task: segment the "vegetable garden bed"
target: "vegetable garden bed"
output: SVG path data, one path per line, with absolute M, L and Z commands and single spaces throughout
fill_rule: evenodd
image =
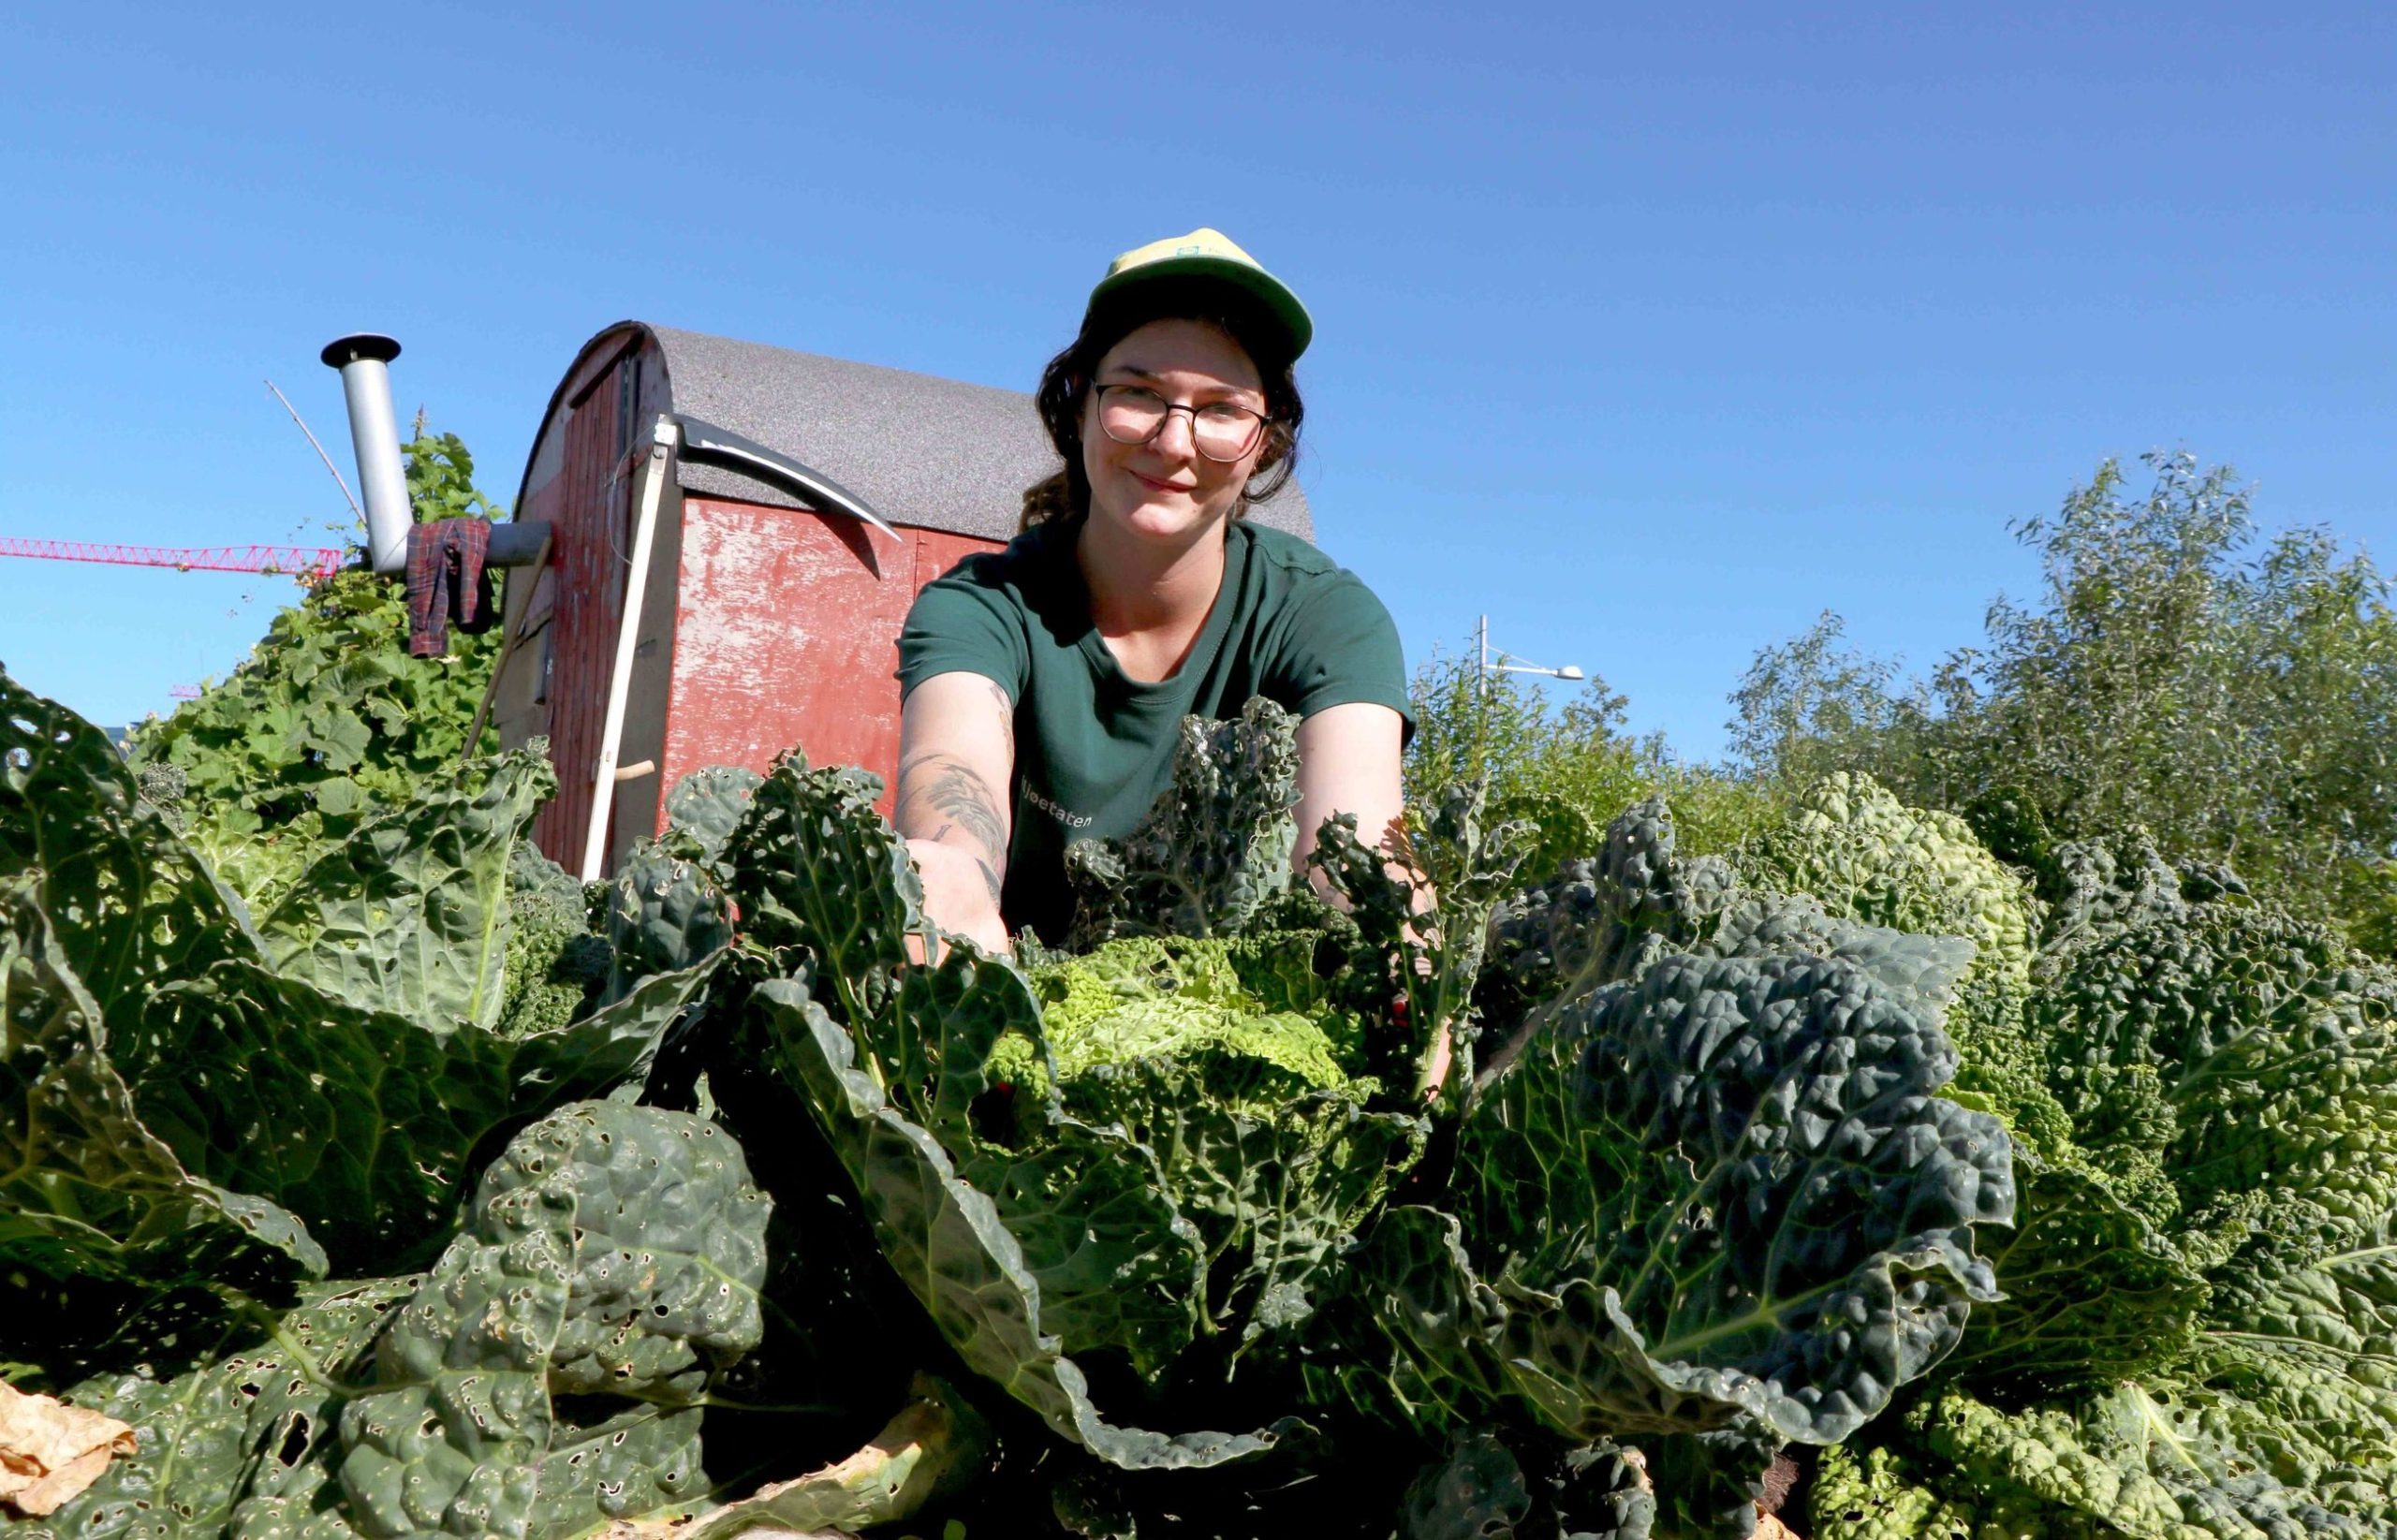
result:
M 2043 902 L 1952 820 L 1841 776 L 1733 859 L 1680 858 L 1661 802 L 1628 809 L 1587 858 L 1520 873 L 1525 830 L 1485 822 L 1469 789 L 1412 816 L 1410 882 L 1332 824 L 1316 859 L 1342 909 L 1290 883 L 1291 725 L 1273 708 L 1185 727 L 1174 787 L 1135 836 L 1076 854 L 1081 916 L 1072 947 L 1003 961 L 934 936 L 871 777 L 834 768 L 701 772 L 670 795 L 671 830 L 589 896 L 523 843 L 551 775 L 537 751 L 504 755 L 366 820 L 251 915 L 186 846 L 96 730 L 0 677 L 0 1352 L 11 1383 L 129 1424 L 135 1449 L 22 1535 L 722 1535 L 774 1530 L 1021 1535 L 1672 1536 L 1751 1533 L 1773 1457 L 1799 1448 L 1815 1475 L 1791 1522 L 1812 1537 L 2390 1534 L 2397 1456 L 2397 980 L 2209 871 L 2176 871 L 2133 836 L 2066 851 L 2066 889 Z M 1433 1023 L 1456 1023 L 1457 1065 L 1426 1093 Z

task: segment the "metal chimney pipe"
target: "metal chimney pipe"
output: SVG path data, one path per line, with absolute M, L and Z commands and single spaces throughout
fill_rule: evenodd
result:
M 401 353 L 400 344 L 386 335 L 362 333 L 339 338 L 323 348 L 320 360 L 342 374 L 368 529 L 369 569 L 382 575 L 399 574 L 405 568 L 408 535 L 414 518 L 403 470 L 387 365 Z

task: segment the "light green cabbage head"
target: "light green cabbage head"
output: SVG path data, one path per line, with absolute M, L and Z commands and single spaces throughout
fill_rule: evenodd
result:
M 1140 937 L 1109 942 L 1093 953 L 1035 967 L 1030 974 L 1062 1089 L 1072 1105 L 1076 1084 L 1102 1068 L 1144 1060 L 1174 1061 L 1198 1068 L 1203 1083 L 1234 1108 L 1267 1111 L 1302 1092 L 1344 1088 L 1351 1078 L 1334 1056 L 1333 1039 L 1323 1024 L 1295 1012 L 1272 1010 L 1245 988 L 1224 942 Z M 1041 1077 L 1027 1038 L 1003 1040 L 993 1057 L 993 1075 L 1013 1084 L 1038 1083 Z
M 1950 1013 L 1949 1027 L 1963 1037 L 2016 1010 L 2028 994 L 2037 928 L 2036 902 L 2022 879 L 1985 849 L 1963 819 L 1950 813 L 1908 808 L 1868 775 L 1838 771 L 1816 786 L 1780 827 L 1769 832 L 1744 863 L 1761 886 L 1816 896 L 1833 915 L 1907 932 L 1964 936 L 1976 945 L 1976 959 L 1959 986 L 1958 1008 Z

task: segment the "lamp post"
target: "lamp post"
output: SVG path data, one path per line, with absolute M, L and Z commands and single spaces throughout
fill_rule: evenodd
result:
M 1489 678 L 1493 673 L 1511 672 L 1546 676 L 1566 681 L 1581 681 L 1584 677 L 1582 670 L 1574 664 L 1552 668 L 1506 662 L 1492 664 L 1488 638 L 1487 614 L 1479 616 L 1477 631 L 1479 659 L 1478 677 L 1481 692 L 1486 697 Z M 1509 655 L 1500 653 L 1502 660 Z

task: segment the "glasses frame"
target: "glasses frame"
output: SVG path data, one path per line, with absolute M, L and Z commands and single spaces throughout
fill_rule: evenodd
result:
M 1189 414 L 1192 448 L 1201 457 L 1216 464 L 1233 464 L 1258 449 L 1272 420 L 1269 415 L 1229 402 L 1209 403 L 1204 405 L 1168 402 L 1152 388 L 1136 382 L 1116 382 L 1093 386 L 1101 431 L 1111 442 L 1131 447 L 1154 442 L 1175 412 Z M 1106 418 L 1107 392 L 1137 390 L 1157 401 L 1165 409 L 1154 426 L 1145 434 L 1132 439 L 1120 436 L 1108 428 Z M 1197 415 L 1201 409 L 1229 408 L 1250 418 L 1253 424 L 1242 447 L 1230 456 L 1219 456 L 1205 449 L 1197 433 Z

